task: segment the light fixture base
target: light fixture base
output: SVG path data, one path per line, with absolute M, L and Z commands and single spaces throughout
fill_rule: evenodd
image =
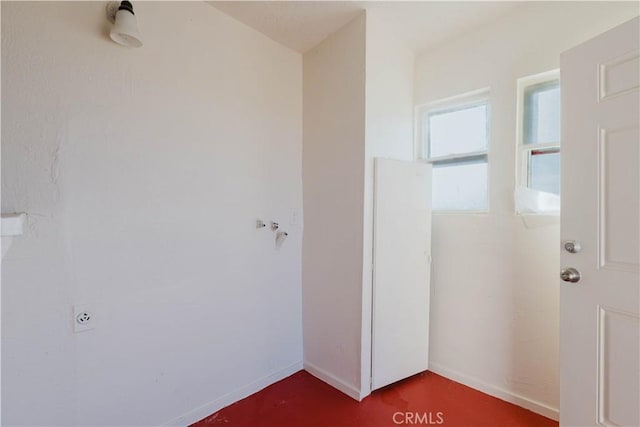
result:
M 106 8 L 107 19 L 113 24 L 115 23 L 115 17 L 120 5 L 120 2 L 116 1 L 111 1 L 107 3 Z

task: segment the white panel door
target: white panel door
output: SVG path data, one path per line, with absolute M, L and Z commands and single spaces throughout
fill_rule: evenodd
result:
M 431 218 L 431 166 L 427 164 L 384 159 L 375 159 L 374 231 L 374 247 L 372 343 L 372 390 L 376 389 L 426 370 L 428 366 Z
M 639 76 L 639 19 L 634 19 L 563 54 L 561 62 L 562 108 L 562 205 L 561 234 L 563 245 L 561 260 L 563 268 L 573 267 L 582 275 L 578 282 L 561 282 L 560 423 L 565 426 L 640 426 L 640 276 L 640 207 Z M 582 249 L 572 254 L 565 244 L 570 241 L 577 241 Z M 568 270 L 562 280 L 570 279 Z

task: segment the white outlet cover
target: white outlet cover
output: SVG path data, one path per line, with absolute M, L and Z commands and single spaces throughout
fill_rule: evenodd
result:
M 96 315 L 95 307 L 91 306 L 87 304 L 73 306 L 73 313 L 72 317 L 73 327 L 74 333 L 77 333 L 95 329 L 97 320 Z

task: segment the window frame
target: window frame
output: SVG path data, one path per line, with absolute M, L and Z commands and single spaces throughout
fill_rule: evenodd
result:
M 530 189 L 531 167 L 530 169 L 531 155 L 532 151 L 549 151 L 561 153 L 561 140 L 556 142 L 534 143 L 525 144 L 524 128 L 525 102 L 525 92 L 528 87 L 545 83 L 558 82 L 561 91 L 560 69 L 556 69 L 545 72 L 517 79 L 516 138 L 516 188 L 522 187 Z M 556 216 L 560 213 L 536 212 L 529 212 L 523 213 L 518 211 L 516 206 L 516 213 L 520 215 L 545 215 Z
M 420 161 L 430 164 L 434 167 L 441 165 L 466 164 L 480 162 L 487 164 L 487 192 L 486 209 L 474 210 L 432 210 L 433 214 L 457 215 L 482 214 L 488 214 L 490 210 L 490 157 L 491 135 L 491 114 L 490 91 L 489 87 L 430 102 L 416 107 L 416 126 L 415 157 Z M 429 155 L 430 147 L 428 121 L 429 116 L 462 110 L 481 105 L 486 105 L 486 133 L 487 147 L 483 150 L 433 157 Z

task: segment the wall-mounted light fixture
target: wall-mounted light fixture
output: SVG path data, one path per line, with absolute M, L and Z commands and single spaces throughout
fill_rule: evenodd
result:
M 141 47 L 142 43 L 136 20 L 131 2 L 125 0 L 120 2 L 112 1 L 107 4 L 107 16 L 109 20 L 113 25 L 110 34 L 111 39 L 115 42 L 122 45 L 132 47 Z

